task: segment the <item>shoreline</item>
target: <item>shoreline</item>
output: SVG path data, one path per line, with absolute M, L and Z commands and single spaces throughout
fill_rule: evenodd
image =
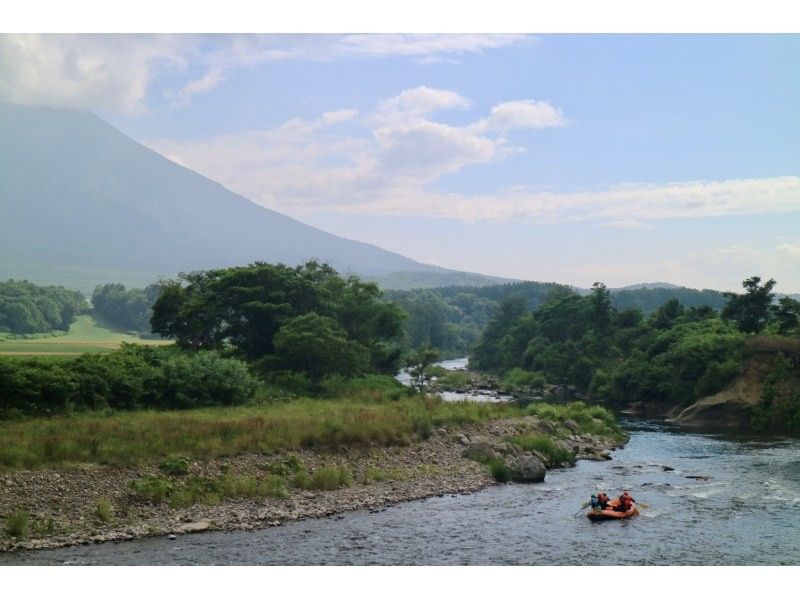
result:
M 487 467 L 462 455 L 472 439 L 502 443 L 509 436 L 522 431 L 544 431 L 554 439 L 557 431 L 552 422 L 532 416 L 498 420 L 475 426 L 440 428 L 429 438 L 408 445 L 339 450 L 330 452 L 302 450 L 268 456 L 251 454 L 191 462 L 188 475 L 211 477 L 228 474 L 263 477 L 266 467 L 293 454 L 311 470 L 330 465 L 344 466 L 352 474 L 353 484 L 333 490 L 301 490 L 292 488 L 283 498 L 235 498 L 213 505 L 200 503 L 181 508 L 144 502 L 131 496 L 130 482 L 140 476 L 160 474 L 156 465 L 121 468 L 91 465 L 59 470 L 51 469 L 0 473 L 0 512 L 6 515 L 15 509 L 24 508 L 31 516 L 34 532 L 24 539 L 12 538 L 4 529 L 0 534 L 0 552 L 36 550 L 208 531 L 225 531 L 262 529 L 302 519 L 328 517 L 360 509 L 379 510 L 395 504 L 447 494 L 469 494 L 496 484 Z M 609 450 L 623 446 L 627 440 L 617 441 L 573 432 L 556 440 L 580 459 L 610 459 Z M 97 504 L 102 498 L 109 501 L 115 515 L 104 523 L 97 514 Z M 388 472 L 386 481 L 370 481 L 370 471 Z M 46 522 L 52 529 L 41 531 Z

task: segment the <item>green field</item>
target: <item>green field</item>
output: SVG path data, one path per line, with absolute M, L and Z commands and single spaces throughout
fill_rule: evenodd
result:
M 161 345 L 168 344 L 172 341 L 154 340 L 144 340 L 133 334 L 114 330 L 104 325 L 97 317 L 90 315 L 81 315 L 76 317 L 75 321 L 66 334 L 55 336 L 32 338 L 0 338 L 0 356 L 56 356 L 66 357 L 75 356 L 85 353 L 107 352 L 118 348 L 123 342 L 154 345 Z

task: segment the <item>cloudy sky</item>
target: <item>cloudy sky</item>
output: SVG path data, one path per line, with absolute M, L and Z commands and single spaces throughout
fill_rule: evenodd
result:
M 0 35 L 0 99 L 26 104 L 91 109 L 138 141 L 260 203 L 336 234 L 373 243 L 427 263 L 490 274 L 587 286 L 600 279 L 613 287 L 648 280 L 689 285 L 734 290 L 746 276 L 776 277 L 783 292 L 800 291 L 800 36 L 610 36 L 522 35 L 34 36 Z

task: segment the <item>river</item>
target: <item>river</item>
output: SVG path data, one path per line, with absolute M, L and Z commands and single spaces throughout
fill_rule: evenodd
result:
M 534 485 L 498 485 L 470 495 L 453 495 L 402 504 L 374 513 L 359 511 L 332 518 L 296 522 L 258 531 L 184 535 L 176 539 L 156 538 L 43 551 L 0 555 L 0 564 L 113 564 L 362 565 L 371 564 L 470 565 L 493 564 L 524 565 L 618 565 L 713 565 L 800 564 L 800 441 L 795 439 L 749 440 L 680 432 L 660 425 L 626 422 L 632 438 L 624 448 L 614 451 L 612 462 L 580 462 L 572 469 L 549 471 L 545 483 Z M 590 522 L 583 514 L 573 515 L 595 488 L 616 492 L 628 488 L 637 500 L 648 505 L 640 516 L 622 521 Z M 706 481 L 686 476 L 710 477 Z

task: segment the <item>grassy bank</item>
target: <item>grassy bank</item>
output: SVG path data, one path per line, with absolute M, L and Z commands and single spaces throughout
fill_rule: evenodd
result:
M 38 418 L 0 422 L 0 466 L 9 469 L 71 466 L 80 463 L 120 465 L 161 462 L 166 456 L 178 454 L 191 458 L 203 458 L 250 453 L 271 453 L 302 448 L 337 448 L 351 446 L 408 444 L 416 437 L 425 437 L 436 427 L 468 424 L 522 414 L 521 410 L 515 406 L 469 403 L 446 403 L 434 398 L 407 397 L 400 399 L 299 399 L 291 402 L 256 406 L 199 409 L 187 411 L 138 411 L 105 415 L 86 413 L 60 417 Z
M 47 357 L 68 357 L 88 353 L 108 352 L 118 348 L 124 343 L 159 345 L 170 344 L 172 341 L 154 340 L 143 340 L 136 335 L 114 330 L 106 325 L 102 320 L 92 315 L 79 315 L 75 320 L 67 333 L 47 335 L 31 335 L 25 338 L 13 337 L 0 338 L 0 355 L 26 357 L 36 356 Z

